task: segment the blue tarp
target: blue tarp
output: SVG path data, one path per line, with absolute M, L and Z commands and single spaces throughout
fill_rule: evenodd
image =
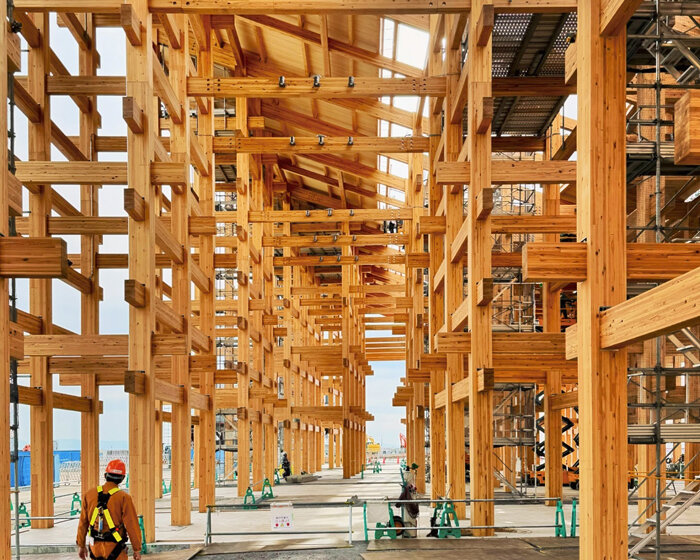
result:
M 29 486 L 31 483 L 30 460 L 31 451 L 19 451 L 19 487 Z M 60 464 L 69 461 L 80 461 L 80 451 L 54 451 L 54 471 L 53 476 L 54 482 L 60 482 Z M 11 486 L 14 486 L 14 465 L 11 465 L 10 472 L 10 480 Z

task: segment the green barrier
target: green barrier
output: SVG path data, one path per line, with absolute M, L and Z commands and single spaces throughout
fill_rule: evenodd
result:
M 268 478 L 263 481 L 262 491 L 260 497 L 256 499 L 251 486 L 248 487 L 244 496 L 244 500 L 243 505 L 244 509 L 257 509 L 257 503 L 267 499 L 273 499 L 274 497 L 272 486 Z
M 165 494 L 171 493 L 172 487 L 172 480 L 167 486 L 165 480 L 162 480 L 162 493 Z
M 77 492 L 73 494 L 71 504 L 71 510 L 70 512 L 71 516 L 79 515 L 81 512 L 81 500 L 79 495 Z
M 387 523 L 376 522 L 374 529 L 374 539 L 378 540 L 386 536 L 393 540 L 397 538 L 397 531 L 395 530 L 394 515 L 390 504 L 387 504 L 388 514 L 388 519 Z M 369 531 L 367 521 L 367 505 L 365 501 L 363 505 L 364 535 L 367 542 L 369 539 Z
M 373 473 L 380 473 L 382 472 L 382 468 L 380 463 L 377 459 L 377 461 L 375 461 L 373 468 Z
M 434 515 L 439 521 L 437 532 L 438 538 L 446 538 L 449 536 L 456 538 L 460 538 L 461 536 L 457 515 L 452 502 L 439 503 L 435 508 Z M 454 527 L 452 524 L 454 521 Z
M 142 544 L 142 553 L 147 554 L 148 552 L 148 548 L 146 540 L 145 532 L 145 528 L 142 515 L 138 515 L 138 521 L 141 532 L 142 540 L 141 538 Z
M 560 537 L 564 538 L 567 536 L 566 531 L 566 527 L 564 514 L 561 500 L 557 500 L 555 515 L 555 537 Z
M 570 537 L 576 537 L 577 515 L 577 500 L 573 498 L 572 507 L 572 513 L 571 524 Z
M 19 527 L 22 528 L 27 527 L 31 527 L 31 519 L 30 519 L 26 504 L 23 502 L 19 504 L 18 512 L 20 519 Z M 23 515 L 26 520 L 21 521 Z

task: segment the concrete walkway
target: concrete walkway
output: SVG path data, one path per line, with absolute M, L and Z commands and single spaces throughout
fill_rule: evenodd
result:
M 271 514 L 266 501 L 261 509 L 251 510 L 221 508 L 211 515 L 212 542 L 221 545 L 219 549 L 211 548 L 207 554 L 212 556 L 259 552 L 265 559 L 275 549 L 285 557 L 296 557 L 294 550 L 303 549 L 311 559 L 325 549 L 326 558 L 359 558 L 358 554 L 389 552 L 374 548 L 373 533 L 369 534 L 370 546 L 359 542 L 364 540 L 362 507 L 353 507 L 351 521 L 345 501 L 355 496 L 360 499 L 396 499 L 400 492 L 399 465 L 385 464 L 381 473 L 353 477 L 349 480 L 342 480 L 342 469 L 323 469 L 318 480 L 303 484 L 283 483 L 274 487 L 274 503 L 290 502 L 294 503 L 293 528 L 306 534 L 285 534 L 271 529 Z M 555 509 L 541 504 L 529 503 L 497 503 L 495 508 L 498 537 L 533 539 L 554 537 Z M 197 491 L 193 490 L 192 525 L 182 527 L 170 526 L 170 496 L 166 496 L 156 502 L 156 548 L 203 546 L 208 516 L 196 511 Z M 27 529 L 21 531 L 21 543 L 27 552 L 73 552 L 77 519 L 59 522 L 54 528 L 45 530 Z M 678 520 L 678 524 L 694 524 L 698 526 L 681 526 L 670 529 L 669 534 L 700 535 L 700 507 L 693 507 Z M 216 488 L 216 505 L 242 505 L 234 485 Z M 418 540 L 398 540 L 382 546 L 417 548 L 440 546 L 435 539 L 424 539 L 426 531 L 420 531 Z M 429 527 L 432 509 L 422 505 L 418 527 Z M 56 502 L 56 511 L 67 511 L 70 499 L 66 497 Z M 571 515 L 571 505 L 564 505 L 566 524 L 569 529 Z M 497 490 L 496 499 L 509 500 L 511 495 Z M 630 522 L 636 517 L 637 505 L 630 505 Z M 350 523 L 354 547 L 348 547 Z M 567 488 L 565 494 L 568 499 L 578 495 Z M 460 520 L 460 526 L 469 526 L 469 519 Z M 473 543 L 475 539 L 460 539 L 460 542 Z M 234 535 L 216 535 L 216 533 L 239 533 Z M 567 539 L 568 548 L 576 541 Z M 402 556 L 402 560 L 409 560 L 410 556 Z M 510 542 L 507 546 L 521 546 Z M 62 558 L 54 554 L 52 560 Z M 366 556 L 367 560 L 380 557 Z M 559 555 L 560 560 L 565 560 L 566 556 Z M 70 493 L 59 489 L 57 493 Z M 530 487 L 529 496 L 535 493 Z

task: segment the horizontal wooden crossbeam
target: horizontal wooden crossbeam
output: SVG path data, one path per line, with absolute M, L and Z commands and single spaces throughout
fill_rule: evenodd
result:
M 315 82 L 319 85 L 314 85 L 315 78 L 297 77 L 284 77 L 284 87 L 280 87 L 280 80 L 269 78 L 198 78 L 190 77 L 188 81 L 188 95 L 195 96 L 224 98 L 229 97 L 266 98 L 280 98 L 299 97 L 323 99 L 344 98 L 359 98 L 393 96 L 423 96 L 430 95 L 445 96 L 446 81 L 444 77 L 416 78 L 373 78 L 361 77 L 353 78 L 353 85 L 350 87 L 350 78 L 320 78 Z
M 523 280 L 529 282 L 580 282 L 586 279 L 587 271 L 587 248 L 585 243 L 527 243 L 523 250 Z M 668 280 L 692 270 L 700 266 L 700 246 L 693 244 L 659 244 L 636 243 L 627 245 L 627 280 Z
M 292 153 L 313 153 L 317 152 L 349 154 L 366 152 L 373 153 L 417 153 L 429 151 L 430 141 L 428 137 L 393 137 L 389 138 L 375 137 L 290 137 L 284 138 L 262 137 L 215 137 L 213 147 L 216 154 L 235 153 L 246 153 L 275 154 L 287 152 Z
M 364 0 L 353 2 L 339 2 L 335 0 L 306 0 L 302 3 L 291 0 L 260 0 L 253 2 L 246 0 L 228 0 L 222 3 L 218 0 L 200 0 L 193 2 L 178 0 L 149 0 L 150 11 L 156 13 L 176 13 L 221 15 L 294 14 L 357 15 L 376 14 L 424 14 L 455 13 L 469 11 L 471 7 L 471 0 L 442 0 L 438 2 L 431 0 Z M 107 0 L 97 3 L 86 0 L 16 0 L 15 9 L 32 12 L 63 12 L 113 14 L 119 13 L 122 2 L 118 0 Z M 535 12 L 556 13 L 576 11 L 578 0 L 494 0 L 494 7 L 497 12 L 530 13 Z

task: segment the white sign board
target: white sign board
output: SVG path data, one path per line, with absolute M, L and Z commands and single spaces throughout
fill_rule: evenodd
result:
M 290 502 L 279 502 L 277 503 L 270 503 L 271 523 L 271 529 L 275 531 L 293 530 L 293 504 Z

